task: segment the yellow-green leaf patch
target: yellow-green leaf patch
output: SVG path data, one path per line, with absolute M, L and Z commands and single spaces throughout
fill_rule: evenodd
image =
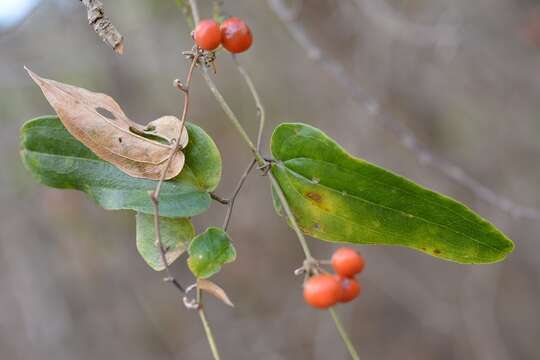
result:
M 189 254 L 188 265 L 193 274 L 198 278 L 207 278 L 218 272 L 224 264 L 234 261 L 236 257 L 236 252 L 231 242 L 227 233 L 221 229 L 212 227 L 208 229 L 194 238 L 191 243 L 188 250 Z
M 309 235 L 323 240 L 356 244 L 398 245 L 421 251 L 436 257 L 461 263 L 490 263 L 502 260 L 514 247 L 513 242 L 494 226 L 462 204 L 448 197 L 429 190 L 410 181 L 347 153 L 343 148 L 321 131 L 311 126 L 299 123 L 286 123 L 277 127 L 272 135 L 271 152 L 277 161 L 272 167 L 272 172 L 278 181 L 303 232 Z

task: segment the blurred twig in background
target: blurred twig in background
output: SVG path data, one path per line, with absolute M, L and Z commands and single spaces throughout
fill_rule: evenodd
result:
M 366 16 L 380 29 L 392 35 L 393 37 L 398 38 L 416 46 L 439 46 L 454 47 L 458 44 L 457 33 L 457 27 L 449 24 L 426 25 L 422 25 L 410 22 L 403 17 L 384 0 L 353 0 L 361 9 Z
M 509 199 L 496 193 L 468 174 L 465 170 L 445 159 L 433 153 L 419 142 L 412 130 L 384 113 L 378 100 L 371 95 L 349 76 L 341 63 L 324 54 L 319 46 L 312 40 L 303 27 L 297 20 L 299 12 L 298 4 L 291 9 L 283 0 L 267 0 L 269 6 L 285 26 L 292 37 L 306 53 L 309 58 L 319 63 L 334 76 L 337 81 L 348 90 L 349 94 L 355 99 L 358 105 L 366 109 L 373 119 L 378 120 L 398 137 L 402 145 L 414 153 L 419 163 L 436 169 L 449 178 L 470 190 L 480 199 L 508 213 L 515 218 L 531 220 L 540 220 L 540 209 L 521 206 Z M 375 9 L 369 0 L 357 0 L 365 8 L 369 9 L 372 16 L 376 10 L 378 17 L 383 15 L 378 12 L 383 5 L 378 5 Z M 415 27 L 414 32 L 421 31 Z
M 87 9 L 89 26 L 90 24 L 98 36 L 116 52 L 117 54 L 122 55 L 124 46 L 123 41 L 123 37 L 105 14 L 103 4 L 98 0 L 80 0 Z

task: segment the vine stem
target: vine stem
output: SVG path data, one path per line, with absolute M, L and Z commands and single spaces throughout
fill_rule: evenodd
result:
M 198 53 L 193 58 L 186 77 L 185 85 L 178 85 L 182 83 L 175 81 L 175 83 L 179 89 L 184 93 L 184 103 L 180 121 L 180 127 L 179 134 L 175 143 L 163 168 L 157 185 L 155 189 L 150 195 L 154 208 L 154 230 L 156 238 L 156 244 L 160 251 L 160 255 L 166 271 L 167 272 L 167 276 L 164 280 L 172 283 L 182 294 L 186 294 L 185 290 L 172 274 L 166 255 L 167 250 L 164 245 L 162 240 L 160 226 L 159 198 L 162 186 L 167 172 L 176 153 L 180 150 L 181 144 L 181 136 L 185 129 L 185 123 L 189 106 L 189 89 L 192 77 L 198 58 Z
M 241 176 L 237 185 L 231 197 L 228 201 L 228 207 L 223 225 L 224 231 L 227 231 L 230 221 L 234 207 L 235 202 L 248 176 L 251 171 L 256 164 L 256 160 L 254 158 Z
M 175 85 L 184 95 L 184 103 L 180 121 L 180 128 L 178 136 L 165 165 L 162 170 L 160 178 L 155 189 L 150 195 L 155 210 L 154 223 L 156 238 L 156 242 L 160 251 L 161 258 L 168 275 L 164 280 L 171 282 L 177 289 L 185 295 L 187 295 L 186 291 L 172 274 L 166 255 L 166 250 L 161 237 L 160 226 L 159 199 L 161 188 L 168 170 L 176 153 L 182 148 L 181 136 L 185 130 L 185 126 L 189 105 L 189 91 L 193 73 L 199 58 L 199 50 L 195 49 L 192 61 L 187 74 L 185 83 L 182 83 L 178 80 L 175 81 Z M 202 302 L 202 293 L 197 285 L 197 304 L 196 308 L 200 318 L 213 356 L 215 360 L 220 360 L 220 358 L 216 343 L 204 310 Z
M 203 76 L 208 86 L 216 99 L 244 141 L 253 153 L 256 161 L 261 168 L 269 166 L 267 162 L 260 153 L 260 146 L 265 118 L 265 111 L 255 86 L 248 73 L 240 64 L 234 55 L 233 57 L 234 61 L 240 74 L 242 75 L 252 94 L 258 110 L 260 124 L 257 139 L 257 145 L 255 146 L 238 119 L 211 78 L 207 69 L 203 67 Z M 306 240 L 291 210 L 288 202 L 277 180 L 271 172 L 268 172 L 268 176 L 271 182 L 272 186 L 278 197 L 291 226 L 295 232 L 305 255 L 305 261 L 309 263 L 315 260 L 312 255 Z M 352 343 L 337 314 L 334 309 L 329 309 L 330 313 L 333 319 L 343 341 L 353 360 L 359 360 L 359 357 Z M 195 24 L 199 21 L 198 8 L 196 0 L 190 0 L 190 4 L 192 11 Z M 228 210 L 232 210 L 231 206 Z
M 244 79 L 249 88 L 251 92 L 257 107 L 257 113 L 259 120 L 259 128 L 257 137 L 256 148 L 259 153 L 260 149 L 263 131 L 265 123 L 265 109 L 263 105 L 257 90 L 251 78 L 248 73 L 239 62 L 236 55 L 232 54 L 232 58 L 238 70 Z
M 360 360 L 359 356 L 346 331 L 342 324 L 340 319 L 337 314 L 334 308 L 330 308 L 329 311 L 332 317 L 338 331 L 341 337 L 353 360 Z
M 260 122 L 257 140 L 257 145 L 255 146 L 234 112 L 230 107 L 210 76 L 207 68 L 203 67 L 203 76 L 209 88 L 233 125 L 252 152 L 255 158 L 254 162 L 258 163 L 261 168 L 266 168 L 270 165 L 263 157 L 260 152 L 260 146 L 265 118 L 265 111 L 255 86 L 249 75 L 237 60 L 235 56 L 232 57 L 234 61 L 240 74 L 241 74 L 248 86 L 256 103 Z M 279 184 L 270 170 L 268 176 L 293 229 L 297 236 L 305 255 L 305 262 L 311 262 L 315 261 L 312 255 L 306 240 L 291 210 L 288 202 Z M 359 357 L 354 347 L 335 310 L 331 308 L 329 311 L 344 342 L 353 360 L 359 360 Z M 196 26 L 200 19 L 196 0 L 189 0 L 193 18 Z M 249 173 L 250 167 L 246 173 L 246 175 L 241 177 L 239 188 L 242 186 L 244 177 Z M 211 331 L 209 337 L 209 343 L 211 338 Z M 232 207 L 229 207 L 229 211 L 232 211 Z
M 203 76 L 209 88 L 220 105 L 244 141 L 248 146 L 252 152 L 257 162 L 260 166 L 264 166 L 266 162 L 259 152 L 256 147 L 253 143 L 243 127 L 235 114 L 228 104 L 210 76 L 207 68 L 203 68 Z M 194 3 L 194 0 L 190 1 Z
M 285 213 L 289 220 L 291 226 L 295 232 L 303 250 L 307 261 L 311 261 L 314 260 L 309 247 L 305 238 L 297 222 L 285 196 L 277 180 L 273 174 L 269 171 L 268 175 L 270 179 L 272 186 L 278 197 Z
M 201 290 L 197 286 L 197 302 L 199 305 L 198 310 L 197 310 L 202 323 L 212 354 L 215 360 L 220 360 L 220 355 L 209 323 L 206 317 L 206 312 L 205 314 L 204 308 L 202 304 L 202 299 L 203 295 Z

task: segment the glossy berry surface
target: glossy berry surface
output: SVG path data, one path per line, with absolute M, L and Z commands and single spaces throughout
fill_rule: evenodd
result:
M 253 37 L 250 29 L 246 23 L 242 20 L 235 17 L 231 17 L 223 22 L 220 27 L 221 29 L 222 44 L 225 49 L 232 53 L 239 53 L 243 52 L 247 50 L 251 47 L 253 41 Z
M 356 279 L 348 277 L 344 277 L 337 274 L 337 277 L 341 287 L 341 293 L 339 301 L 343 303 L 349 302 L 355 299 L 361 292 L 361 288 L 360 284 Z
M 304 285 L 304 297 L 306 302 L 310 305 L 316 308 L 323 309 L 333 306 L 341 299 L 342 291 L 340 283 L 336 276 L 325 274 L 317 275 L 310 278 Z
M 332 266 L 336 272 L 338 274 L 345 277 L 352 277 L 363 270 L 365 265 L 364 259 L 356 250 L 347 247 L 343 247 L 336 250 L 332 256 L 331 260 Z
M 210 19 L 206 19 L 199 22 L 194 31 L 194 39 L 197 46 L 202 49 L 209 51 L 213 51 L 220 45 L 221 41 L 221 31 L 218 24 L 214 20 Z

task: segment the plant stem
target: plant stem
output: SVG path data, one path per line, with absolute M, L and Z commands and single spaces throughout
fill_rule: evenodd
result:
M 185 85 L 179 87 L 182 91 L 184 95 L 184 103 L 180 121 L 180 128 L 178 138 L 172 148 L 155 189 L 150 195 L 154 208 L 154 230 L 156 238 L 156 242 L 160 252 L 161 259 L 167 272 L 167 276 L 164 280 L 172 283 L 181 293 L 185 294 L 185 290 L 172 274 L 166 255 L 167 250 L 164 246 L 161 235 L 159 205 L 159 198 L 162 185 L 173 158 L 180 149 L 181 143 L 181 136 L 185 129 L 185 123 L 189 106 L 189 88 L 194 70 L 199 56 L 196 54 L 193 59 L 186 77 Z
M 197 301 L 199 305 L 198 312 L 200 318 L 211 350 L 214 360 L 220 360 L 220 356 L 218 350 L 211 328 L 206 316 L 202 302 L 202 291 L 197 287 Z
M 203 76 L 208 86 L 218 102 L 244 141 L 254 154 L 255 160 L 261 167 L 267 166 L 268 162 L 264 159 L 259 150 L 265 118 L 265 111 L 257 91 L 249 75 L 239 63 L 234 55 L 233 58 L 240 73 L 244 78 L 249 88 L 256 103 L 259 115 L 259 119 L 260 123 L 257 140 L 257 145 L 255 146 L 238 119 L 211 78 L 206 67 L 203 68 Z M 281 187 L 272 173 L 268 171 L 268 176 L 293 229 L 294 229 L 308 262 L 314 260 L 306 240 L 296 221 Z M 359 357 L 346 331 L 343 327 L 339 318 L 334 309 L 330 308 L 330 313 L 343 340 L 353 360 L 359 360 Z M 199 20 L 197 0 L 190 0 L 190 4 L 196 25 Z M 208 326 L 207 337 L 212 348 L 213 340 L 212 335 Z M 203 312 L 201 319 L 205 316 Z M 228 209 L 232 210 L 232 207 Z
M 191 9 L 192 14 L 195 27 L 198 23 L 199 23 L 200 19 L 198 8 L 198 6 L 196 0 L 189 0 L 189 2 Z
M 253 153 L 257 161 L 261 165 L 265 164 L 264 158 L 258 152 L 256 147 L 253 143 L 236 116 L 209 75 L 208 70 L 209 69 L 203 68 L 203 76 L 208 86 L 216 99 L 221 106 L 224 111 L 237 130 L 244 141 L 248 146 Z
M 272 186 L 278 197 L 285 213 L 289 220 L 291 226 L 295 232 L 303 250 L 307 261 L 313 260 L 310 249 L 304 236 L 297 222 L 285 196 L 279 184 L 273 174 L 269 171 L 268 175 L 270 179 Z
M 353 360 L 360 360 L 359 356 L 351 341 L 338 316 L 334 308 L 330 308 L 329 311 L 335 323 L 337 329 L 341 337 Z
M 257 107 L 257 112 L 259 119 L 259 129 L 257 137 L 256 148 L 260 153 L 260 148 L 265 121 L 265 109 L 260 98 L 255 86 L 251 78 L 247 72 L 239 62 L 237 59 L 236 55 L 233 54 L 232 57 L 235 64 L 240 73 L 244 79 L 249 88 L 251 92 Z
M 236 199 L 238 196 L 249 174 L 255 165 L 257 160 L 253 159 L 248 166 L 241 176 L 237 185 L 231 197 L 228 202 L 228 207 L 223 225 L 224 231 L 227 231 L 229 225 L 233 210 Z

